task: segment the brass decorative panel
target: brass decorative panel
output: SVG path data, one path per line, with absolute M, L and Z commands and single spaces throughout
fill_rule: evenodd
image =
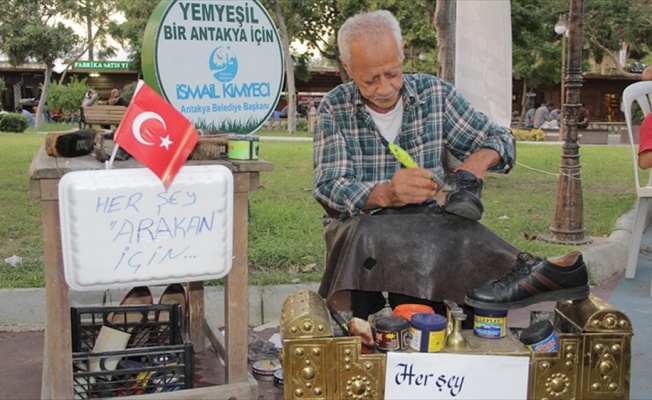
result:
M 555 309 L 554 324 L 559 334 L 559 351 L 552 353 L 530 353 L 513 334 L 500 339 L 485 339 L 474 336 L 471 330 L 460 332 L 465 345 L 457 348 L 445 348 L 444 352 L 491 355 L 530 355 L 530 372 L 528 384 L 528 399 L 555 400 L 588 399 L 628 399 L 630 390 L 631 340 L 633 328 L 627 316 L 599 298 L 592 296 L 582 301 L 558 302 Z M 281 330 L 283 337 L 282 361 L 284 370 L 284 395 L 286 399 L 383 399 L 386 369 L 386 354 L 361 354 L 361 337 L 332 337 L 331 319 L 323 299 L 313 292 L 302 291 L 288 297 L 283 307 Z
M 283 357 L 284 395 L 285 399 L 382 399 L 384 392 L 385 366 L 385 354 L 361 355 L 361 337 L 341 337 L 339 338 L 314 338 L 288 339 L 283 341 Z
M 280 323 L 281 327 L 281 335 L 283 339 L 300 338 L 332 337 L 333 333 L 331 323 L 331 316 L 327 309 L 324 299 L 316 293 L 308 290 L 301 290 L 289 296 L 285 301 L 282 310 Z

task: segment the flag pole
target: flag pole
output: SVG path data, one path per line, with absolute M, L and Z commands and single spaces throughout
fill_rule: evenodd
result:
M 105 169 L 111 169 L 114 161 L 116 157 L 117 153 L 119 149 L 119 145 L 118 144 L 114 142 L 115 144 L 111 155 L 110 160 L 106 161 L 105 164 Z

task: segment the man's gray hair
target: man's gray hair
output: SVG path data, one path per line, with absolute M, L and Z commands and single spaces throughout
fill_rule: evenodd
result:
M 379 10 L 355 15 L 346 20 L 339 30 L 337 43 L 342 57 L 345 63 L 350 66 L 351 64 L 351 52 L 350 47 L 352 39 L 357 36 L 362 35 L 370 37 L 379 37 L 380 34 L 389 30 L 395 38 L 401 60 L 404 60 L 403 41 L 400 25 L 398 21 L 392 13 L 386 10 Z

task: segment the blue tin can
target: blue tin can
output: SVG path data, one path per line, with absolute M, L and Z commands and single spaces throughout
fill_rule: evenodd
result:
M 447 318 L 439 314 L 421 313 L 413 315 L 410 321 L 411 326 L 410 331 L 411 336 L 410 343 L 410 348 L 420 352 L 438 352 L 443 350 L 445 341 L 445 332 L 447 324 Z
M 474 335 L 482 338 L 495 339 L 501 338 L 505 336 L 507 328 L 506 329 L 507 321 L 507 310 L 487 310 L 475 308 L 474 311 Z
M 536 323 L 523 330 L 520 336 L 521 341 L 531 352 L 557 352 L 559 343 L 557 332 L 551 322 L 547 320 L 543 320 Z

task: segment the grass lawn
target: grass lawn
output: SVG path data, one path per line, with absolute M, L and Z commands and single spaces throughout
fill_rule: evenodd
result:
M 313 199 L 310 191 L 312 182 L 312 142 L 261 141 L 261 158 L 275 163 L 275 171 L 261 174 L 261 188 L 250 195 L 251 220 L 249 230 L 250 283 L 255 285 L 298 282 L 314 282 L 320 279 L 323 267 L 324 244 L 322 238 L 321 209 Z M 489 174 L 483 194 L 485 211 L 482 222 L 517 247 L 541 256 L 557 255 L 573 250 L 572 246 L 557 245 L 534 239 L 547 234 L 555 210 L 561 147 L 556 145 L 517 143 L 518 166 L 508 175 Z M 44 287 L 40 205 L 29 197 L 29 167 L 33 153 L 43 144 L 44 136 L 31 133 L 20 134 L 0 133 L 0 260 L 0 288 Z M 630 148 L 625 146 L 583 146 L 580 151 L 584 210 L 584 227 L 590 236 L 609 236 L 618 217 L 630 210 L 636 197 L 634 188 Z M 1 261 L 13 255 L 22 256 L 23 262 L 14 268 Z M 269 132 L 257 132 L 262 137 Z M 43 132 L 54 130 L 49 126 Z

